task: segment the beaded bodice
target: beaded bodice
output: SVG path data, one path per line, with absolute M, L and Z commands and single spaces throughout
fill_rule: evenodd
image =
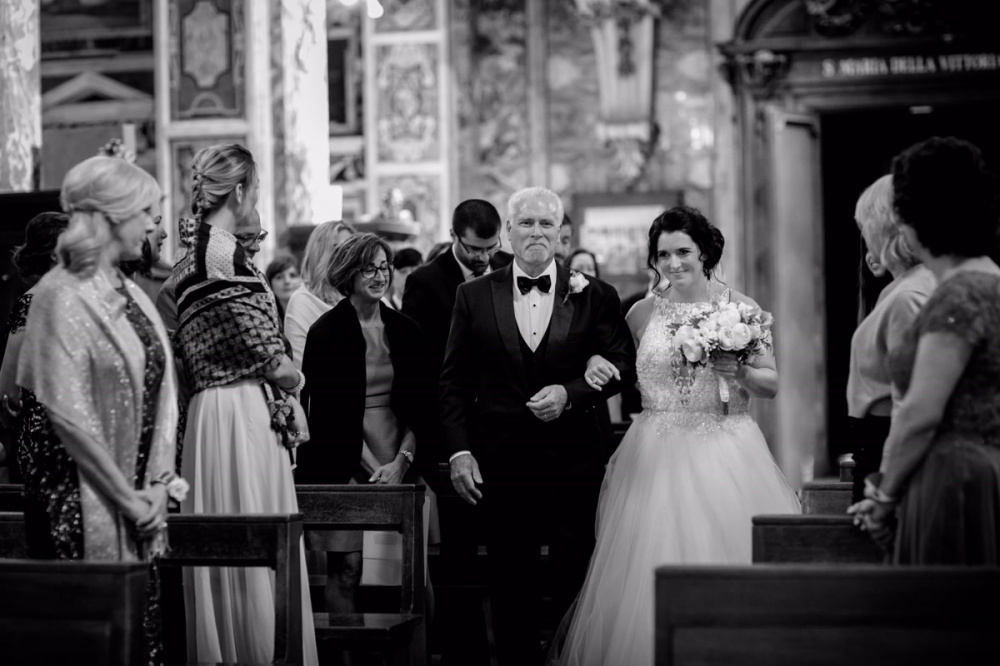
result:
M 642 401 L 643 411 L 664 412 L 681 415 L 691 415 L 696 419 L 705 416 L 722 416 L 724 412 L 720 394 L 718 376 L 707 366 L 695 367 L 685 362 L 680 351 L 672 348 L 670 324 L 685 317 L 699 304 L 675 303 L 658 295 L 637 352 L 637 370 Z M 736 381 L 728 381 L 729 395 L 728 412 L 729 416 L 746 415 L 749 410 L 749 395 Z

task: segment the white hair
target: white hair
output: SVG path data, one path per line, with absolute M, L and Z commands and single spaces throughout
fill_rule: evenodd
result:
M 557 215 L 556 223 L 561 225 L 564 217 L 564 208 L 560 198 L 556 193 L 546 187 L 535 186 L 520 189 L 512 194 L 508 200 L 507 205 L 507 221 L 512 220 L 517 210 L 527 199 L 535 197 L 552 199 L 556 205 Z

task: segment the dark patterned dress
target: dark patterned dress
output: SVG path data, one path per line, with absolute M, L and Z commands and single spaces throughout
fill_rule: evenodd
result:
M 894 560 L 897 564 L 943 564 L 1000 565 L 1000 334 L 1000 276 L 978 271 L 961 271 L 938 285 L 897 351 L 889 359 L 893 382 L 905 393 L 909 389 L 919 338 L 928 333 L 948 333 L 959 337 L 972 347 L 972 354 L 948 402 L 925 459 L 904 488 L 899 508 Z
M 17 427 L 17 462 L 24 480 L 25 516 L 29 557 L 41 559 L 82 559 L 84 555 L 83 530 L 79 481 L 76 464 L 63 447 L 50 422 L 44 407 L 38 402 L 33 392 L 22 388 L 21 395 L 22 408 Z M 24 331 L 33 294 L 27 293 L 18 300 L 7 323 L 10 336 Z

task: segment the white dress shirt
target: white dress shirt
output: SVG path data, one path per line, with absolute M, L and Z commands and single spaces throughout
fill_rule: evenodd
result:
M 513 272 L 513 299 L 515 316 L 521 337 L 532 351 L 536 350 L 548 328 L 553 309 L 556 284 L 556 265 L 554 259 L 549 265 L 538 277 L 549 276 L 552 284 L 548 293 L 543 293 L 537 288 L 532 288 L 527 294 L 522 294 L 517 285 L 518 277 L 530 277 L 517 265 L 516 261 L 512 264 Z
M 556 287 L 556 264 L 553 259 L 549 265 L 539 276 L 548 275 L 551 281 L 551 286 L 548 293 L 543 293 L 537 288 L 533 288 L 526 294 L 521 294 L 516 282 L 519 276 L 530 277 L 520 269 L 516 261 L 511 263 L 513 274 L 513 301 L 516 320 L 519 332 L 522 338 L 532 351 L 536 350 L 548 328 L 553 310 Z M 450 456 L 449 463 L 460 456 L 472 453 L 464 449 Z M 459 261 L 464 273 L 465 267 Z

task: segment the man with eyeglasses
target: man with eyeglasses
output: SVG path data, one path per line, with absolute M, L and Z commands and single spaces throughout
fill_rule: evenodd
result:
M 458 286 L 511 263 L 513 256 L 500 250 L 501 219 L 495 207 L 485 200 L 471 199 L 458 204 L 453 214 L 450 247 L 409 275 L 403 292 L 402 313 L 417 321 L 426 336 L 435 374 L 439 371 L 443 362 Z M 479 663 L 488 648 L 481 638 L 483 622 L 481 607 L 475 604 L 462 607 L 441 603 L 438 608 L 435 624 L 442 635 L 448 636 L 442 657 L 445 664 Z M 443 569 L 468 571 L 476 558 L 478 545 L 475 532 L 468 529 L 472 516 L 471 508 L 463 502 L 445 502 L 438 504 L 442 532 L 441 555 Z M 438 468 L 439 463 L 447 462 L 440 445 L 441 437 L 436 432 L 431 442 L 421 442 L 421 454 L 416 463 L 422 476 L 436 492 L 453 493 L 448 482 L 442 483 Z
M 443 361 L 457 289 L 459 285 L 507 265 L 512 261 L 513 256 L 500 250 L 501 219 L 493 205 L 484 200 L 470 199 L 459 204 L 453 214 L 451 234 L 452 246 L 430 262 L 418 268 L 408 277 L 402 300 L 402 312 L 419 323 L 432 349 L 435 372 L 439 370 Z

